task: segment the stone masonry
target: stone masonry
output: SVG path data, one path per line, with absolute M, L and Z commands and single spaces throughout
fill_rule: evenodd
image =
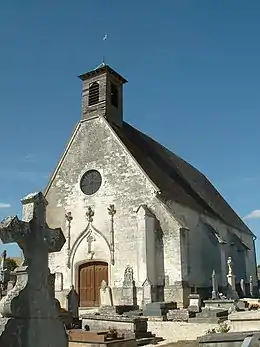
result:
M 105 69 L 83 78 L 83 99 L 82 120 L 78 123 L 65 151 L 45 191 L 49 204 L 47 208 L 47 221 L 52 228 L 62 226 L 67 241 L 61 252 L 49 256 L 49 265 L 53 273 L 62 274 L 62 288 L 55 292 L 62 305 L 66 306 L 66 296 L 72 284 L 79 293 L 79 273 L 83 265 L 101 261 L 108 265 L 108 284 L 112 290 L 114 304 L 120 304 L 123 282 L 124 270 L 128 264 L 133 270 L 136 292 L 137 304 L 141 306 L 143 299 L 143 284 L 147 279 L 151 285 L 151 297 L 153 301 L 176 301 L 179 306 L 187 305 L 191 287 L 205 288 L 210 292 L 212 270 L 216 269 L 220 287 L 225 278 L 226 262 L 220 260 L 231 250 L 227 244 L 221 254 L 219 243 L 215 244 L 210 233 L 204 226 L 206 222 L 212 225 L 224 239 L 228 239 L 228 229 L 232 230 L 248 247 L 247 257 L 242 257 L 244 261 L 243 270 L 249 281 L 249 275 L 253 276 L 256 284 L 254 243 L 252 237 L 226 225 L 222 221 L 201 214 L 174 201 L 170 201 L 167 206 L 162 201 L 158 187 L 151 180 L 116 134 L 111 124 L 115 124 L 120 127 L 122 112 L 122 80 Z M 86 195 L 81 191 L 80 184 L 81 176 L 89 170 L 98 170 L 102 178 L 101 186 L 93 195 Z M 96 80 L 100 83 L 102 105 L 88 106 L 87 101 L 89 84 Z M 109 103 L 110 81 L 119 85 L 120 102 L 117 112 Z M 113 230 L 111 230 L 111 217 L 108 212 L 109 205 L 114 205 L 116 213 L 113 217 Z M 89 208 L 94 212 L 91 221 L 85 216 Z M 210 261 L 205 262 L 205 253 L 209 250 Z M 71 217 L 68 224 L 68 212 Z M 113 256 L 111 245 L 113 239 Z M 106 112 L 101 111 L 105 108 Z

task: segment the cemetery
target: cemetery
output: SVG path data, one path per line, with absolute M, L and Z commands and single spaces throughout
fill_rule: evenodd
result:
M 134 273 L 131 267 L 126 267 L 123 281 L 122 300 L 120 305 L 113 305 L 113 297 L 111 289 L 104 280 L 100 284 L 100 306 L 94 310 L 79 315 L 79 296 L 73 285 L 67 296 L 67 309 L 62 308 L 59 302 L 55 297 L 55 275 L 50 273 L 48 266 L 48 253 L 60 251 L 65 243 L 65 238 L 61 228 L 51 229 L 46 222 L 46 210 L 47 202 L 42 193 L 29 194 L 22 200 L 23 212 L 21 221 L 16 217 L 7 217 L 0 223 L 0 239 L 5 244 L 16 242 L 23 251 L 24 261 L 12 274 L 16 280 L 8 282 L 6 290 L 1 290 L 0 313 L 0 346 L 26 347 L 45 346 L 55 347 L 100 345 L 105 346 L 118 346 L 163 345 L 169 343 L 177 346 L 181 342 L 183 346 L 189 345 L 208 347 L 259 346 L 260 332 L 260 310 L 257 304 L 260 300 L 250 284 L 248 289 L 244 288 L 242 280 L 238 291 L 231 256 L 227 261 L 227 286 L 226 292 L 220 294 L 215 269 L 212 273 L 212 296 L 204 301 L 198 293 L 189 294 L 189 304 L 187 308 L 178 307 L 176 301 L 166 302 L 154 302 L 145 295 L 148 291 L 144 290 L 143 307 L 136 306 Z M 1 288 L 3 288 L 6 253 L 1 261 Z M 178 339 L 178 329 L 189 331 L 188 338 Z M 237 293 L 242 292 L 242 296 Z

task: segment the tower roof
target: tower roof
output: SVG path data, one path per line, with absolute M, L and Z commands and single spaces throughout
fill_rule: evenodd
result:
M 110 74 L 115 76 L 122 84 L 129 82 L 109 66 L 102 63 L 102 64 L 97 67 L 97 68 L 90 71 L 79 76 L 78 77 L 83 81 L 97 76 L 106 73 L 110 73 Z

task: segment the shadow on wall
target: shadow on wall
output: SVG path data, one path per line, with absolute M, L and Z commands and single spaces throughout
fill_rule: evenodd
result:
M 221 276 L 221 253 L 220 246 L 218 238 L 214 229 L 207 225 L 203 223 L 202 228 L 203 235 L 201 243 L 201 250 L 202 268 L 201 270 L 204 276 L 204 281 L 203 285 L 211 287 L 211 283 L 212 273 L 214 269 L 217 277 L 218 285 L 221 286 L 222 277 Z
M 164 288 L 167 283 L 165 283 L 165 277 L 164 256 L 164 247 L 163 232 L 160 225 L 159 221 L 157 219 L 156 232 L 156 257 L 155 261 L 156 267 L 157 287 L 157 289 L 155 295 L 156 296 L 155 301 L 164 301 Z

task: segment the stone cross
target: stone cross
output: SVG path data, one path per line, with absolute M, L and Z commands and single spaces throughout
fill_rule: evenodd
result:
M 214 300 L 218 298 L 218 286 L 217 281 L 216 274 L 215 270 L 213 270 L 212 275 L 212 299 Z
M 253 277 L 251 276 L 250 275 L 249 282 L 250 296 L 253 297 L 254 295 L 253 281 Z
M 22 200 L 23 210 L 23 217 L 21 221 L 16 217 L 7 217 L 0 224 L 0 238 L 3 243 L 17 243 L 23 251 L 24 259 L 23 266 L 16 269 L 17 280 L 14 288 L 8 292 L 6 297 L 0 302 L 0 312 L 6 325 L 2 326 L 0 330 L 0 345 L 16 347 L 44 347 L 48 346 L 53 347 L 63 347 L 67 346 L 67 337 L 62 323 L 60 319 L 52 289 L 50 285 L 50 272 L 48 268 L 48 253 L 60 251 L 65 242 L 65 238 L 60 228 L 54 229 L 49 228 L 46 222 L 46 210 L 47 202 L 42 193 L 35 193 L 29 195 Z

